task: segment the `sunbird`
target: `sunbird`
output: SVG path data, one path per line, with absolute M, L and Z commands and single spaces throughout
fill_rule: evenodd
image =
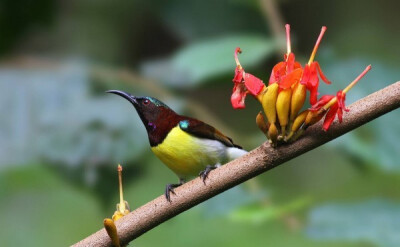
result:
M 151 149 L 156 156 L 170 169 L 179 177 L 179 183 L 175 184 L 167 184 L 165 190 L 165 198 L 170 201 L 170 193 L 175 194 L 174 189 L 184 183 L 189 179 L 199 175 L 205 181 L 210 171 L 227 162 L 237 158 L 247 153 L 245 150 L 215 128 L 199 120 L 190 117 L 179 115 L 158 99 L 151 97 L 137 97 L 125 92 L 117 90 L 110 90 L 106 93 L 112 93 L 120 96 L 126 99 L 133 105 L 146 128 Z

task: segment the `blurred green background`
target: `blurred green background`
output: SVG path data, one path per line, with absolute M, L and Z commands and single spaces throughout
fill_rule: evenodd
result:
M 162 194 L 165 184 L 178 181 L 175 175 L 162 165 L 150 151 L 145 130 L 131 105 L 117 97 L 103 93 L 110 89 L 125 90 L 137 95 L 151 95 L 164 101 L 177 111 L 203 120 L 217 127 L 249 151 L 266 141 L 255 125 L 255 117 L 261 106 L 249 97 L 244 110 L 236 111 L 229 105 L 234 67 L 233 50 L 239 45 L 244 53 L 239 57 L 247 71 L 267 81 L 272 67 L 283 56 L 281 35 L 286 22 L 292 26 L 292 49 L 303 65 L 307 60 L 322 25 L 329 27 L 316 58 L 333 85 L 321 85 L 321 93 L 333 93 L 347 85 L 370 63 L 374 69 L 347 95 L 348 104 L 400 79 L 399 64 L 400 17 L 398 1 L 335 1 L 241 0 L 149 1 L 141 0 L 99 1 L 1 0 L 0 7 L 0 246 L 62 246 L 71 245 L 101 228 L 103 219 L 113 214 L 118 198 L 116 165 L 120 162 L 124 167 L 125 198 L 134 209 Z M 400 143 L 399 113 L 398 109 L 342 137 L 222 194 L 168 221 L 134 241 L 131 246 L 377 246 L 391 247 L 400 246 Z

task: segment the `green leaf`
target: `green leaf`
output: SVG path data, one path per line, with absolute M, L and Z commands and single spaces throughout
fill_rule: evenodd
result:
M 307 230 L 307 235 L 312 238 L 317 240 L 358 241 L 368 241 L 383 247 L 395 247 L 400 246 L 400 239 L 399 235 L 400 229 L 400 204 L 391 201 L 380 199 L 375 199 L 357 203 L 334 203 L 321 206 L 313 209 L 310 214 L 309 219 L 309 224 Z
M 241 63 L 246 70 L 250 72 L 250 69 L 261 62 L 261 60 L 273 54 L 277 47 L 276 43 L 271 39 L 265 36 L 257 35 L 239 35 L 226 37 L 211 39 L 189 44 L 181 49 L 168 60 L 148 63 L 143 66 L 143 72 L 149 76 L 155 77 L 170 85 L 183 88 L 195 86 L 211 78 L 227 74 L 233 74 L 236 65 L 234 59 L 234 52 L 236 47 L 240 47 L 243 52 L 240 56 Z

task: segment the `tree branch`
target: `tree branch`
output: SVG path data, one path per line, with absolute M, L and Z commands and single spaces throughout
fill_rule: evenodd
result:
M 201 179 L 197 178 L 175 189 L 176 195 L 171 195 L 172 203 L 167 202 L 163 195 L 159 197 L 139 208 L 117 221 L 116 224 L 121 243 L 126 244 L 151 229 L 173 217 L 210 198 L 220 193 L 279 165 L 340 136 L 382 115 L 400 107 L 400 81 L 393 84 L 354 103 L 349 106 L 350 112 L 346 112 L 341 124 L 334 122 L 327 133 L 322 130 L 321 122 L 307 129 L 303 137 L 291 144 L 279 146 L 278 148 L 272 148 L 267 142 L 252 151 L 248 154 L 225 165 L 215 170 L 210 173 L 205 186 Z M 75 246 L 111 246 L 111 241 L 104 228 L 74 245 Z

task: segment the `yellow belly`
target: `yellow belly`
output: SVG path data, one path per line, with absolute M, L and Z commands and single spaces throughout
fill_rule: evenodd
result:
M 183 131 L 178 126 L 173 128 L 161 144 L 151 148 L 155 155 L 166 165 L 182 179 L 186 179 L 193 176 L 198 176 L 199 172 L 205 169 L 206 165 L 214 165 L 220 162 L 221 157 L 224 155 L 225 147 L 217 141 L 197 138 Z

